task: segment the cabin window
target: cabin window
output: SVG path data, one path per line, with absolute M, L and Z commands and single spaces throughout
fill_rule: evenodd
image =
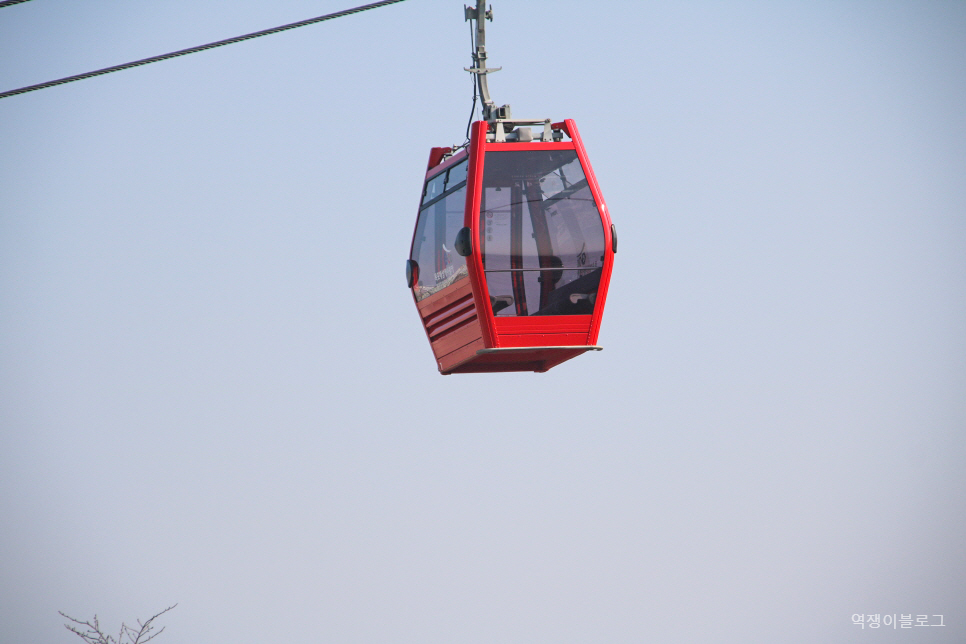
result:
M 411 259 L 415 260 L 419 267 L 418 279 L 413 288 L 416 300 L 421 300 L 467 276 L 466 259 L 454 251 L 454 241 L 458 232 L 464 226 L 464 218 L 467 165 L 465 161 L 426 180 L 412 251 Z
M 592 314 L 604 262 L 605 241 L 602 221 L 575 150 L 542 150 L 538 151 L 495 151 L 486 153 L 480 214 L 480 247 L 491 304 L 496 316 Z

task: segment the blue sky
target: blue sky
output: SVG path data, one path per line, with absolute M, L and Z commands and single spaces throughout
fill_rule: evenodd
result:
M 178 603 L 159 642 L 847 642 L 862 637 L 931 643 L 963 641 L 966 417 L 966 5 L 956 2 L 500 2 L 487 32 L 492 94 L 522 118 L 576 119 L 621 240 L 599 342 L 604 348 L 545 373 L 439 377 L 403 277 L 428 148 L 462 142 L 470 106 L 469 31 L 458 2 L 411 0 L 398 5 L 183 58 L 0 101 L 0 624 L 11 643 L 70 642 L 57 610 L 115 626 Z M 0 91 L 246 33 L 346 8 L 329 0 L 140 2 L 36 0 L 0 10 Z M 852 614 L 943 615 L 946 626 L 873 633 L 851 624 Z

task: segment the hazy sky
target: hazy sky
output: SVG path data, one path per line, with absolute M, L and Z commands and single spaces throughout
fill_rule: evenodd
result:
M 178 602 L 158 643 L 504 644 L 831 642 L 960 643 L 966 633 L 966 2 L 603 2 L 498 0 L 487 35 L 493 97 L 520 117 L 576 120 L 621 239 L 597 352 L 543 374 L 439 375 L 403 275 L 429 148 L 462 142 L 470 109 L 469 32 L 459 1 L 410 0 L 402 4 L 125 72 L 0 100 L 0 640 L 18 644 L 70 643 L 57 610 L 116 626 Z M 353 7 L 352 0 L 36 0 L 0 10 L 0 92 Z M 860 629 L 855 615 L 928 615 L 929 627 Z

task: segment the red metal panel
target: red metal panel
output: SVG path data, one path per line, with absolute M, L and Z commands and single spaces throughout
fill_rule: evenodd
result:
M 470 280 L 464 278 L 445 289 L 418 302 L 417 307 L 431 346 L 438 363 L 447 355 L 477 340 L 481 342 L 479 349 L 483 348 L 482 341 L 482 334 L 478 320 Z
M 432 169 L 438 165 L 442 160 L 445 154 L 452 152 L 452 147 L 433 147 L 431 150 L 427 167 L 427 171 Z
M 443 334 L 432 341 L 432 346 L 437 359 L 481 338 L 480 328 L 475 319 L 467 325 L 454 329 L 449 333 Z
M 546 370 L 542 361 L 532 360 L 525 362 L 486 362 L 478 360 L 474 360 L 458 366 L 449 373 L 492 373 L 515 372 L 541 372 Z
M 458 300 L 472 293 L 469 280 L 459 280 L 445 289 L 429 296 L 417 302 L 417 308 L 420 313 L 421 318 L 428 318 L 444 307 L 448 307 Z
M 611 226 L 611 220 L 604 200 L 575 123 L 572 119 L 566 119 L 564 123 L 565 129 L 571 137 L 575 146 L 580 163 L 583 168 L 592 194 L 596 202 L 601 215 L 605 238 L 605 260 L 597 293 L 590 333 L 588 339 L 588 344 L 596 344 L 598 337 L 614 260 Z
M 573 351 L 543 350 L 536 349 L 531 352 L 515 352 L 511 354 L 496 353 L 478 355 L 471 361 L 465 363 L 454 369 L 452 373 L 473 373 L 526 371 L 543 372 L 565 361 L 582 354 L 586 351 L 578 348 Z
M 536 347 L 547 346 L 568 346 L 573 345 L 577 346 L 586 345 L 587 332 L 581 333 L 539 333 L 517 334 L 500 334 L 501 348 L 518 347 L 527 347 L 532 346 Z
M 524 317 L 512 316 L 496 318 L 496 328 L 501 337 L 506 334 L 551 333 L 582 333 L 585 337 L 577 344 L 588 344 L 586 338 L 590 330 L 592 315 L 561 315 L 559 316 L 546 316 Z M 567 343 L 554 343 L 558 345 Z
M 489 295 L 485 279 L 480 251 L 479 214 L 484 165 L 484 158 L 488 125 L 485 121 L 478 121 L 473 123 L 471 131 L 471 141 L 469 151 L 469 158 L 464 226 L 471 228 L 471 234 L 473 251 L 471 256 L 467 258 L 467 266 L 483 336 L 487 348 L 498 346 L 496 332 L 494 328 L 492 309 L 489 302 Z
M 573 150 L 575 147 L 573 142 L 545 142 L 536 141 L 527 143 L 504 143 L 486 142 L 486 151 L 522 151 L 545 150 Z
M 434 340 L 438 337 L 454 331 L 459 327 L 465 326 L 471 321 L 476 320 L 476 315 L 475 306 L 472 300 L 470 299 L 467 307 L 457 311 L 445 318 L 437 324 L 431 324 L 427 320 L 427 326 L 431 339 Z
M 468 309 L 470 313 L 475 313 L 475 308 L 470 287 L 468 280 L 460 280 L 468 284 L 451 285 L 452 294 L 447 293 L 448 297 L 438 300 L 438 306 L 423 308 L 423 320 L 431 336 L 437 333 L 438 327 L 458 316 L 462 316 Z
M 462 365 L 472 364 L 477 358 L 477 351 L 485 347 L 482 337 L 478 337 L 475 341 L 445 355 L 437 359 L 439 371 L 445 375 L 451 373 L 463 373 L 469 371 L 464 371 Z

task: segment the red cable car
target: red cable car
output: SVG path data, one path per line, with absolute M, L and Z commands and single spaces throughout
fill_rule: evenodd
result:
M 482 45 L 483 2 L 479 0 L 477 10 L 467 8 L 467 17 L 478 21 L 475 68 L 483 101 L 484 120 L 473 122 L 469 144 L 454 153 L 452 148 L 432 148 L 407 268 L 407 279 L 441 373 L 528 371 L 543 372 L 584 352 L 602 349 L 596 344 L 617 244 L 616 233 L 574 122 L 526 121 L 509 119 L 509 106 L 493 107 L 485 86 L 485 52 Z M 534 137 L 533 127 L 543 129 Z

